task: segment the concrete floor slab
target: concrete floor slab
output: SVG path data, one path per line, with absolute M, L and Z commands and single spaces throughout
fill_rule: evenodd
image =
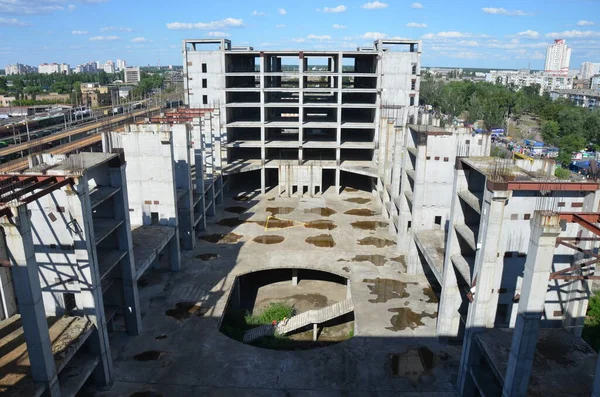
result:
M 427 290 L 429 284 L 424 276 L 406 276 L 404 265 L 399 261 L 393 236 L 389 235 L 387 225 L 381 225 L 381 209 L 374 197 L 366 192 L 344 192 L 339 196 L 329 193 L 316 199 L 274 198 L 275 190 L 264 196 L 253 195 L 245 201 L 231 194 L 208 225 L 209 242 L 200 238 L 194 251 L 182 251 L 182 272 L 176 273 L 153 268 L 144 275 L 140 293 L 144 330 L 141 336 L 130 337 L 118 331 L 111 335 L 116 378 L 113 388 L 107 392 L 88 391 L 95 396 L 128 396 L 138 391 L 153 390 L 163 395 L 176 395 L 241 396 L 279 396 L 398 395 L 456 395 L 454 387 L 460 355 L 458 347 L 438 344 L 434 337 L 437 305 Z M 236 275 L 273 268 L 293 268 L 323 270 L 349 278 L 355 310 L 355 336 L 351 339 L 325 348 L 299 351 L 280 351 L 263 349 L 237 342 L 220 333 L 218 328 Z M 182 302 L 194 302 L 202 307 L 198 313 L 179 319 L 166 314 Z M 275 211 L 279 219 L 292 221 L 294 226 L 281 229 L 265 228 L 264 222 Z M 237 214 L 223 210 L 235 206 L 244 206 L 248 210 L 238 216 L 243 220 L 232 227 L 216 224 L 223 219 L 238 218 Z M 330 248 L 320 247 L 307 243 L 306 238 L 329 234 L 336 245 Z M 421 368 L 422 360 L 411 358 L 419 348 L 426 348 L 435 363 L 431 368 Z M 399 357 L 421 369 L 417 375 L 404 373 L 394 362 Z M 327 219 L 336 227 L 330 230 L 307 228 L 305 223 Z M 283 236 L 283 242 L 263 245 L 256 236 Z M 374 222 L 368 224 L 355 227 L 356 222 Z M 362 198 L 359 203 L 345 200 Z

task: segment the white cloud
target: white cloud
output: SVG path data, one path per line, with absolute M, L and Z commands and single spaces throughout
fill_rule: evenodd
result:
M 535 39 L 539 38 L 540 35 L 539 32 L 531 30 L 525 30 L 527 31 L 519 32 L 518 35 L 519 36 L 526 38 Z
M 211 31 L 207 33 L 208 36 L 213 37 L 228 37 L 231 35 L 225 32 L 219 31 Z
M 73 30 L 72 33 L 74 35 L 86 35 L 90 33 L 88 31 L 78 30 Z
M 68 11 L 71 12 L 75 10 L 76 8 L 77 7 L 73 4 L 69 4 L 71 5 L 68 5 Z
M 325 7 L 321 9 L 317 9 L 317 11 L 321 11 L 327 13 L 338 13 L 345 12 L 347 9 L 348 8 L 344 5 L 339 5 L 335 7 Z
M 332 27 L 335 29 L 346 29 L 346 26 L 338 24 L 334 24 Z
M 411 4 L 411 8 L 418 9 L 422 9 L 423 7 L 423 5 L 417 2 Z
M 404 26 L 411 28 L 426 28 L 428 27 L 427 24 L 423 23 L 419 23 L 411 22 L 409 23 L 408 23 Z
M 103 32 L 110 31 L 117 31 L 130 32 L 134 29 L 127 27 L 123 27 L 107 26 L 109 27 L 104 27 L 99 30 Z
M 474 47 L 479 45 L 480 44 L 476 41 L 472 40 L 466 41 L 468 40 L 462 40 L 458 42 L 458 45 L 463 46 L 467 46 Z
M 54 4 L 48 4 L 48 2 L 41 0 L 0 0 L 0 14 L 30 15 L 41 14 L 47 14 L 65 9 L 60 5 Z
M 119 40 L 119 37 L 117 36 L 94 36 L 89 39 L 91 41 L 112 41 Z
M 254 10 L 251 15 L 256 16 L 265 16 L 266 14 L 265 12 Z
M 370 2 L 362 5 L 361 8 L 368 9 L 378 9 L 387 8 L 389 4 L 381 2 L 377 0 L 373 1 L 375 2 Z
M 383 33 L 379 32 L 366 32 L 365 34 L 361 35 L 361 38 L 371 40 L 375 40 L 384 39 L 387 35 Z
M 572 31 L 556 32 L 552 32 L 545 35 L 546 37 L 557 38 L 583 38 L 596 37 L 600 37 L 600 32 L 596 31 L 590 31 L 570 30 Z
M 595 25 L 595 22 L 591 21 L 583 20 L 581 20 L 577 22 L 578 27 L 579 26 L 590 26 Z
M 332 37 L 328 35 L 317 35 L 311 34 L 307 36 L 307 39 L 310 40 L 329 41 L 332 40 Z
M 284 24 L 279 24 L 274 27 L 278 28 L 284 28 L 287 26 Z
M 528 14 L 521 10 L 514 10 L 510 11 L 503 8 L 482 8 L 482 11 L 487 14 L 503 15 L 510 16 L 527 16 Z
M 281 15 L 286 15 L 287 13 L 287 11 L 286 10 L 282 8 L 278 8 L 278 13 Z
M 242 19 L 227 18 L 221 20 L 206 22 L 191 23 L 177 22 L 167 23 L 167 28 L 171 30 L 189 30 L 193 29 L 204 30 L 212 30 L 233 28 L 242 27 L 244 26 Z
M 131 42 L 136 43 L 144 43 L 150 41 L 143 37 L 136 37 L 131 40 Z
M 28 24 L 15 18 L 4 18 L 0 17 L 0 26 L 28 26 Z
M 294 42 L 297 43 L 303 43 L 307 40 L 303 38 L 295 38 L 291 40 Z

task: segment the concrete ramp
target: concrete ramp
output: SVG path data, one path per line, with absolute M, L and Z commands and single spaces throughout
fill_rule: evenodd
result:
M 308 311 L 297 315 L 287 320 L 285 323 L 281 322 L 274 327 L 273 325 L 265 325 L 254 328 L 246 332 L 243 339 L 244 343 L 250 343 L 262 337 L 268 336 L 272 336 L 276 333 L 282 335 L 284 335 L 312 324 L 321 324 L 349 313 L 354 310 L 353 304 L 351 298 L 320 309 Z

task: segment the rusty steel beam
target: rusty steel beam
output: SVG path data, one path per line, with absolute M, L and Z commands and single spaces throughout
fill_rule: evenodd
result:
M 600 241 L 600 237 L 558 237 L 557 240 L 557 245 L 562 241 Z
M 593 259 L 588 261 L 587 261 L 580 264 L 569 267 L 570 268 L 563 269 L 559 271 L 551 273 L 549 279 L 556 279 L 556 277 L 561 275 L 565 275 L 565 273 L 576 270 L 579 270 L 584 267 L 591 265 L 597 264 L 600 260 L 600 259 Z
M 573 244 L 562 241 L 560 244 L 577 251 L 587 255 L 595 258 L 600 259 L 600 255 L 596 254 L 591 251 L 577 246 Z
M 56 183 L 55 183 L 39 192 L 36 193 L 20 201 L 24 203 L 29 203 L 34 201 L 46 195 L 51 193 L 56 190 L 68 184 L 74 185 L 74 182 L 72 178 L 66 178 L 61 181 Z
M 8 185 L 1 188 L 0 189 L 0 196 L 5 194 L 11 191 L 13 191 L 21 186 L 24 186 L 30 183 L 38 181 L 37 180 L 36 176 L 31 176 L 27 178 L 20 181 L 18 177 L 15 177 L 16 181 Z
M 534 191 L 540 190 L 563 191 L 595 191 L 599 189 L 600 185 L 595 182 L 553 182 L 523 181 L 518 182 L 507 182 L 508 190 L 515 190 L 519 191 L 523 190 Z
M 4 198 L 0 199 L 0 202 L 7 203 L 13 200 L 18 199 L 24 195 L 33 191 L 37 189 L 40 189 L 51 183 L 56 182 L 56 178 L 51 177 L 40 181 L 38 181 L 24 188 L 14 192 L 8 196 Z
M 562 275 L 554 278 L 554 279 L 561 280 L 600 280 L 600 276 L 594 276 L 572 275 Z

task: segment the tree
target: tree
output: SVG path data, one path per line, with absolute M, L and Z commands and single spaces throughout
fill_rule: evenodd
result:
M 561 135 L 574 134 L 583 136 L 584 132 L 584 118 L 582 113 L 579 108 L 571 107 L 565 107 L 558 112 L 558 122 L 560 129 Z
M 544 121 L 541 128 L 542 136 L 544 140 L 547 144 L 554 145 L 558 144 L 558 139 L 560 131 L 559 124 L 555 121 L 550 121 Z

